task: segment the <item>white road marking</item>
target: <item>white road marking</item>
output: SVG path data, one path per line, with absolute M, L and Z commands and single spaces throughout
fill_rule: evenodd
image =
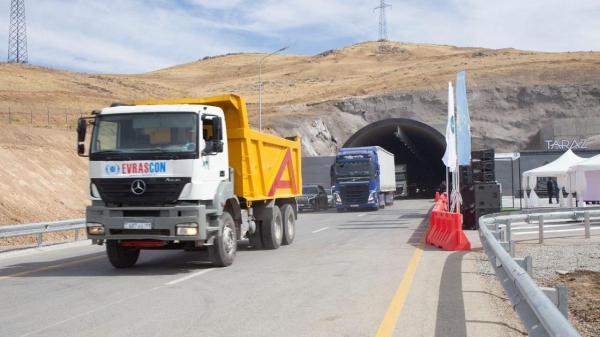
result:
M 62 321 L 56 323 L 30 333 L 21 336 L 23 337 L 31 335 L 56 326 L 78 318 L 100 310 L 113 305 L 132 299 L 153 291 L 158 289 L 161 287 L 156 287 L 151 289 L 150 289 L 135 295 L 110 303 L 87 312 L 83 313 Z
M 318 230 L 312 232 L 312 233 L 316 233 L 324 230 L 329 228 L 330 227 L 325 227 L 323 228 L 322 228 Z
M 548 233 L 565 232 L 579 231 L 583 231 L 586 229 L 584 228 L 575 228 L 577 229 L 572 229 L 554 230 L 550 230 L 548 231 L 544 230 L 544 234 Z M 539 234 L 539 232 L 537 231 L 533 231 L 529 232 L 516 232 L 511 235 L 518 235 L 535 234 Z M 595 230 L 600 229 L 600 227 L 592 227 L 594 228 L 590 228 L 590 230 Z
M 365 213 L 361 213 L 363 214 L 359 214 L 358 217 L 361 217 L 367 214 Z
M 167 283 L 164 285 L 173 285 L 187 280 L 201 275 L 209 272 L 215 269 L 216 268 L 212 268 L 208 269 L 202 270 L 192 274 L 186 276 Z

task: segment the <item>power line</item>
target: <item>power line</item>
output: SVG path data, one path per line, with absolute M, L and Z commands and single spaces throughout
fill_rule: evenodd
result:
M 386 7 L 388 7 L 392 8 L 392 6 L 385 3 L 385 0 L 381 0 L 380 5 L 380 6 L 374 8 L 374 11 L 378 9 L 380 10 L 379 31 L 379 41 L 388 41 L 387 29 L 386 14 Z
M 8 63 L 28 63 L 26 30 L 25 7 L 25 0 L 11 0 L 11 12 L 9 32 L 8 57 Z

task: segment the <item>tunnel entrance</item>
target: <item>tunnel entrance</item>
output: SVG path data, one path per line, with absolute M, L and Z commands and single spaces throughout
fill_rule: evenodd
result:
M 382 120 L 371 124 L 361 129 L 351 136 L 343 146 L 345 148 L 350 147 L 379 146 L 395 155 L 395 165 L 406 164 L 409 197 L 416 198 L 433 198 L 436 189 L 445 178 L 445 167 L 442 161 L 446 146 L 445 137 L 438 131 L 429 125 L 410 119 L 397 118 Z

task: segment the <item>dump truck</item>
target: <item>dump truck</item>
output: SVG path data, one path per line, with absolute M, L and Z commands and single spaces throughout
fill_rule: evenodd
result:
M 393 154 L 378 146 L 367 147 L 345 148 L 340 149 L 336 156 L 335 162 L 331 169 L 331 173 L 335 180 L 335 206 L 338 212 L 344 212 L 349 209 L 366 209 L 377 210 L 393 204 L 396 187 L 394 159 Z
M 141 250 L 152 249 L 175 249 L 194 250 L 207 249 L 212 263 L 217 266 L 230 266 L 236 254 L 238 240 L 248 239 L 253 249 L 273 249 L 293 243 L 297 216 L 296 197 L 302 194 L 301 145 L 299 136 L 284 139 L 250 129 L 245 100 L 237 95 L 230 94 L 213 97 L 115 103 L 110 107 L 93 111 L 92 116 L 78 120 L 78 155 L 89 157 L 89 181 L 86 189 L 92 204 L 86 208 L 86 228 L 88 237 L 98 244 L 106 244 L 107 257 L 115 268 L 133 267 L 137 261 Z M 90 138 L 89 150 L 85 147 L 87 138 Z

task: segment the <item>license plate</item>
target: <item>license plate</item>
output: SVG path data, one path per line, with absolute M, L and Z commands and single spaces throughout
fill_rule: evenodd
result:
M 359 207 L 359 205 L 351 205 L 351 207 Z
M 127 222 L 124 224 L 124 228 L 127 229 L 137 229 L 148 230 L 152 229 L 152 223 L 139 223 Z

